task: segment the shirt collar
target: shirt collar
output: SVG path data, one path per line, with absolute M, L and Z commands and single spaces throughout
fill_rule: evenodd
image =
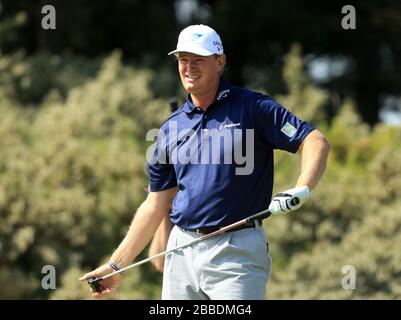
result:
M 214 104 L 216 104 L 226 100 L 229 99 L 232 89 L 232 87 L 230 83 L 221 77 L 220 76 L 220 81 L 219 85 L 214 102 Z M 193 112 L 197 107 L 192 103 L 192 100 L 189 93 L 186 98 L 186 102 L 183 108 L 183 112 L 189 113 Z

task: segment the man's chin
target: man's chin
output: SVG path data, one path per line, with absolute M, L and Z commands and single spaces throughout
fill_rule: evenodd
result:
M 188 83 L 185 87 L 186 91 L 191 94 L 195 94 L 197 90 L 197 86 L 190 84 L 188 86 Z

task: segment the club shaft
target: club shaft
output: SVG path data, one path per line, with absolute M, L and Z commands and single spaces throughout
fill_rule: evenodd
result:
M 157 254 L 125 267 L 104 276 L 98 278 L 95 280 L 103 280 L 113 276 L 134 267 L 141 265 L 159 257 L 166 255 L 171 252 L 179 250 L 197 243 L 207 239 L 223 233 L 232 229 L 259 218 L 263 219 L 268 217 L 272 213 L 267 209 L 266 209 L 249 217 L 229 225 L 221 228 L 211 233 L 205 235 L 201 237 L 177 247 L 165 251 Z

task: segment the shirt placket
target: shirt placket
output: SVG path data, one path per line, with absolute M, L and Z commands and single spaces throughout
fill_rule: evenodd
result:
M 201 108 L 197 108 L 198 112 L 200 112 L 201 119 L 200 123 L 201 127 L 201 142 L 204 143 L 208 143 L 209 141 L 210 131 L 207 127 L 208 117 L 207 111 L 203 111 Z

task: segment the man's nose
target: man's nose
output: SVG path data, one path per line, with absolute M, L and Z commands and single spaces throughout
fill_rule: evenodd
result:
M 189 60 L 188 63 L 187 67 L 189 68 L 187 69 L 194 69 L 196 66 L 196 62 L 194 61 Z

